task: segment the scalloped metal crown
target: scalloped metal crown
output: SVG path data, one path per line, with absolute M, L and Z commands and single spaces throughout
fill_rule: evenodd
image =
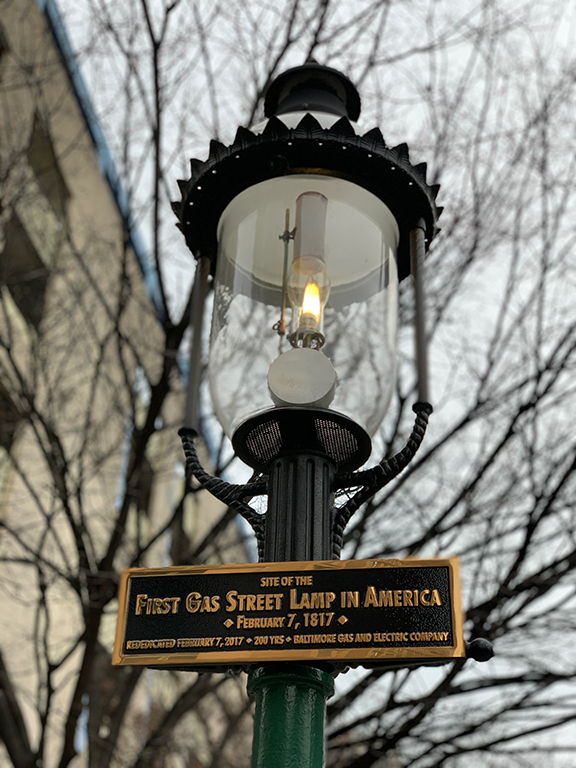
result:
M 400 233 L 398 253 L 399 279 L 410 275 L 409 231 L 424 220 L 428 245 L 438 231 L 437 221 L 443 209 L 434 204 L 440 185 L 428 185 L 426 181 L 426 164 L 411 165 L 406 143 L 388 149 L 379 128 L 373 128 L 361 137 L 346 117 L 341 117 L 330 129 L 324 129 L 312 114 L 305 113 L 296 128 L 290 129 L 276 116 L 271 117 L 261 135 L 239 126 L 233 143 L 229 147 L 213 139 L 210 143 L 210 153 L 206 162 L 191 159 L 191 179 L 178 181 L 183 200 L 171 203 L 188 246 L 196 258 L 207 256 L 212 261 L 211 272 L 215 271 L 217 247 L 217 225 L 223 211 L 236 195 L 257 183 L 286 175 L 308 173 L 334 175 L 353 182 L 366 189 L 385 203 L 396 218 Z

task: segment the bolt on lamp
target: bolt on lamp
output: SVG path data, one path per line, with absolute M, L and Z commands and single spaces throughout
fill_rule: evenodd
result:
M 434 204 L 439 187 L 426 184 L 426 165 L 411 165 L 406 144 L 388 149 L 378 128 L 358 136 L 352 124 L 360 114 L 360 96 L 345 75 L 312 61 L 283 73 L 270 85 L 265 98 L 266 121 L 251 130 L 240 127 L 230 147 L 212 140 L 207 161 L 191 160 L 192 178 L 179 182 L 183 200 L 172 204 L 188 246 L 214 277 L 214 303 L 208 373 L 215 412 L 238 456 L 264 478 L 245 486 L 232 486 L 206 474 L 196 459 L 191 429 L 181 430 L 189 470 L 219 498 L 237 508 L 255 527 L 261 558 L 271 561 L 339 558 L 344 528 L 355 510 L 408 463 L 421 442 L 431 409 L 427 396 L 421 268 L 426 246 L 434 238 L 441 209 Z M 355 472 L 370 457 L 372 436 L 380 425 L 391 400 L 395 382 L 398 282 L 412 273 L 415 279 L 419 388 L 415 427 L 403 452 L 365 472 Z M 334 490 L 347 487 L 359 489 L 343 507 L 334 510 Z M 268 511 L 258 515 L 245 500 L 260 494 L 268 494 Z M 208 273 L 206 268 L 197 270 L 197 281 Z

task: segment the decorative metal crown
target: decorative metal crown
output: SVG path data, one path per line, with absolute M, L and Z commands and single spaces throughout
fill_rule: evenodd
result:
M 311 113 L 305 113 L 296 128 L 288 128 L 277 115 L 269 119 L 262 133 L 257 134 L 243 127 L 238 128 L 234 141 L 229 147 L 212 139 L 208 159 L 204 162 L 197 159 L 191 159 L 191 179 L 178 181 L 183 200 L 171 203 L 179 221 L 178 226 L 184 234 L 188 246 L 197 259 L 201 256 L 210 257 L 214 274 L 217 248 L 217 228 L 220 217 L 227 205 L 241 192 L 257 183 L 291 174 L 315 174 L 335 176 L 354 182 L 372 193 L 389 207 L 399 226 L 398 270 L 400 280 L 410 274 L 409 231 L 423 221 L 428 245 L 438 232 L 437 221 L 443 209 L 435 205 L 439 185 L 428 185 L 426 178 L 427 164 L 411 165 L 406 143 L 388 149 L 379 128 L 374 128 L 360 137 L 347 117 L 342 117 L 326 130 Z

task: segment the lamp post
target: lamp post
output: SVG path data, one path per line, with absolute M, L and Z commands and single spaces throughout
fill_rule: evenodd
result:
M 213 274 L 214 302 L 208 375 L 215 412 L 239 457 L 260 476 L 246 486 L 231 485 L 209 475 L 199 464 L 190 423 L 181 432 L 189 471 L 218 498 L 236 508 L 254 527 L 261 560 L 273 562 L 339 559 L 345 526 L 358 507 L 405 467 L 421 443 L 432 408 L 428 403 L 421 269 L 425 250 L 437 231 L 436 187 L 426 184 L 426 165 L 411 165 L 406 144 L 388 149 L 378 128 L 358 136 L 353 125 L 360 113 L 360 96 L 348 78 L 312 61 L 283 73 L 269 87 L 265 101 L 266 121 L 252 130 L 240 127 L 230 147 L 212 140 L 207 161 L 191 160 L 191 179 L 179 182 L 183 198 L 173 206 L 189 247 L 203 267 L 196 275 Z M 261 666 L 250 671 L 248 687 L 257 699 L 253 767 L 281 766 L 318 767 L 323 764 L 325 699 L 332 693 L 335 664 Z M 356 471 L 371 455 L 371 439 L 385 415 L 394 389 L 398 282 L 412 273 L 416 287 L 416 329 L 419 388 L 415 425 L 405 448 L 393 458 L 361 472 Z M 344 487 L 357 489 L 345 505 L 335 510 L 334 492 Z M 267 513 L 257 513 L 247 502 L 256 495 L 268 495 Z

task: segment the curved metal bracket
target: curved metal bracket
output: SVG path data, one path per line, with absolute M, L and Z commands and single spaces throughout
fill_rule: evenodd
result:
M 404 448 L 388 460 L 383 459 L 380 463 L 371 469 L 359 472 L 336 475 L 337 487 L 341 489 L 361 486 L 345 505 L 338 509 L 334 517 L 333 528 L 333 558 L 339 559 L 343 541 L 344 530 L 351 518 L 358 508 L 405 469 L 419 449 L 425 434 L 430 414 L 434 411 L 430 403 L 423 402 L 416 402 L 412 409 L 416 414 L 415 424 Z
M 260 482 L 237 485 L 228 483 L 220 478 L 211 475 L 205 470 L 200 462 L 194 443 L 197 433 L 193 428 L 181 428 L 178 433 L 181 438 L 185 455 L 186 474 L 188 483 L 191 475 L 195 477 L 203 488 L 208 491 L 220 501 L 238 511 L 251 526 L 254 531 L 257 540 L 259 556 L 263 555 L 266 519 L 264 514 L 260 514 L 247 504 L 243 499 L 267 494 L 267 486 L 266 482 Z
M 334 511 L 332 526 L 332 557 L 339 560 L 342 547 L 345 528 L 353 515 L 359 507 L 405 469 L 418 450 L 425 434 L 429 416 L 433 409 L 429 403 L 419 402 L 412 407 L 416 415 L 415 424 L 404 448 L 394 456 L 365 471 L 337 474 L 335 478 L 335 489 L 354 488 L 359 489 L 344 506 Z M 179 432 L 185 452 L 187 480 L 193 475 L 203 488 L 207 490 L 216 498 L 239 512 L 251 526 L 257 539 L 259 558 L 263 560 L 266 531 L 266 513 L 257 513 L 244 499 L 268 494 L 269 490 L 268 482 L 262 481 L 239 485 L 231 484 L 209 474 L 202 466 L 198 457 L 194 443 L 197 434 L 195 430 L 183 427 Z

